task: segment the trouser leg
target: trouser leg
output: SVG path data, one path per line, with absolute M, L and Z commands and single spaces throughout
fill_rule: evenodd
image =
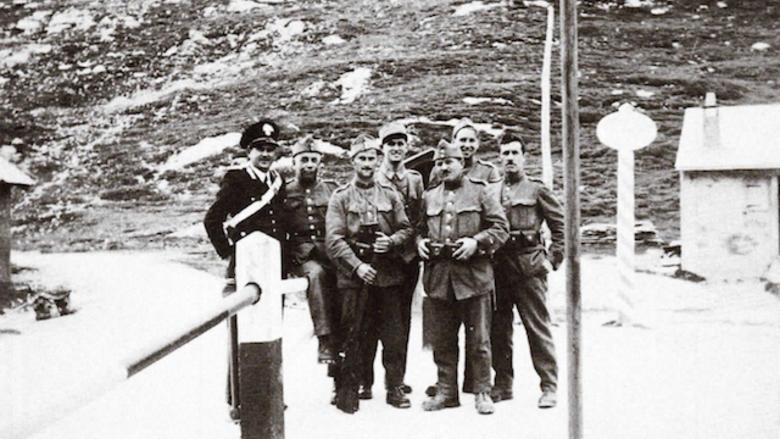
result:
M 334 330 L 336 316 L 333 315 L 334 307 L 332 303 L 335 299 L 336 293 L 334 281 L 321 263 L 315 260 L 308 260 L 294 270 L 296 275 L 304 276 L 308 279 L 309 283 L 307 290 L 307 297 L 308 305 L 314 329 L 315 335 L 320 336 L 330 335 Z
M 471 374 L 473 390 L 476 394 L 491 391 L 491 355 L 490 336 L 492 305 L 491 295 L 487 294 L 458 302 L 460 317 L 465 325 L 466 341 L 466 358 L 471 360 Z
M 457 368 L 459 351 L 458 342 L 458 332 L 460 324 L 455 301 L 429 299 L 431 320 L 424 323 L 433 325 L 431 333 L 433 337 L 433 353 L 434 361 L 437 367 L 437 386 L 438 392 L 449 397 L 456 397 L 458 393 L 457 378 Z
M 373 292 L 377 304 L 378 311 L 377 315 L 378 319 L 374 326 L 379 329 L 379 337 L 382 343 L 382 360 L 385 371 L 385 387 L 388 389 L 400 386 L 403 382 L 404 364 L 406 353 L 406 345 L 405 328 L 403 324 L 403 307 L 405 302 L 400 285 L 382 288 L 375 288 Z
M 519 313 L 526 331 L 534 368 L 539 376 L 541 381 L 540 388 L 556 390 L 557 386 L 557 366 L 554 343 L 551 330 L 551 320 L 549 311 L 546 304 L 547 286 L 546 275 L 523 279 L 515 297 Z
M 500 280 L 497 275 L 496 282 L 496 288 L 497 304 L 492 316 L 491 331 L 491 349 L 492 365 L 495 372 L 494 384 L 496 388 L 512 390 L 513 381 L 513 318 L 512 285 L 505 281 Z
M 343 358 L 336 377 L 337 401 L 337 407 L 345 412 L 352 413 L 359 409 L 358 390 L 360 366 L 361 335 L 364 313 L 368 295 L 364 289 L 358 288 L 344 288 L 341 290 L 342 296 L 342 309 L 339 332 L 342 338 L 340 349 L 343 353 Z
M 419 277 L 420 269 L 420 264 L 416 260 L 404 266 L 404 281 L 399 292 L 401 299 L 401 321 L 403 325 L 403 357 L 402 361 L 403 375 L 405 375 L 407 363 L 409 337 L 411 324 L 411 311 L 413 299 Z

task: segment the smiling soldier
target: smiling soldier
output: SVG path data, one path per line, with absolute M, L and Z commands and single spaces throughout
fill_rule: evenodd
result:
M 412 224 L 416 223 L 419 210 L 419 205 L 423 190 L 423 182 L 422 175 L 417 171 L 405 168 L 404 161 L 408 148 L 409 135 L 405 126 L 399 123 L 390 123 L 381 127 L 379 134 L 384 157 L 376 176 L 378 182 L 395 187 L 402 199 L 407 216 Z M 402 313 L 401 323 L 403 327 L 404 337 L 404 358 L 402 363 L 405 374 L 411 316 L 411 309 L 414 292 L 419 276 L 419 260 L 416 253 L 414 241 L 410 239 L 400 251 L 403 277 L 399 300 Z M 369 340 L 361 374 L 360 399 L 368 399 L 372 397 L 371 387 L 374 381 L 374 361 L 376 353 L 377 342 Z M 412 388 L 406 384 L 402 384 L 403 393 L 411 393 Z M 378 338 L 376 332 L 372 330 L 374 339 Z
M 342 302 L 340 333 L 343 337 L 341 347 L 344 356 L 337 378 L 336 406 L 342 411 L 353 413 L 359 409 L 358 390 L 363 354 L 369 341 L 368 328 L 376 327 L 383 346 L 383 364 L 385 368 L 386 402 L 394 407 L 409 408 L 411 403 L 402 390 L 404 351 L 404 327 L 398 324 L 402 319 L 400 292 L 403 276 L 401 269 L 401 252 L 414 232 L 405 213 L 403 202 L 394 187 L 375 180 L 375 173 L 381 153 L 376 139 L 361 135 L 353 142 L 350 152 L 355 170 L 355 179 L 335 191 L 330 201 L 326 217 L 326 248 L 329 256 L 338 268 L 337 280 Z

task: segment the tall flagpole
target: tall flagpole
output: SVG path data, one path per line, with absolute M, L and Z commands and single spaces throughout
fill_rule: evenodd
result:
M 583 423 L 582 417 L 581 346 L 581 294 L 580 271 L 580 211 L 578 190 L 580 177 L 579 162 L 579 140 L 577 74 L 577 45 L 576 0 L 560 0 L 561 61 L 562 71 L 562 137 L 565 174 L 564 178 L 565 200 L 565 245 L 567 312 L 567 326 L 569 439 L 581 439 Z

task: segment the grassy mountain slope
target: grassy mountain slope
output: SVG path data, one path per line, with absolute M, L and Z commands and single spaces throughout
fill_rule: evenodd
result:
M 214 194 L 223 167 L 241 152 L 234 148 L 177 170 L 160 171 L 166 159 L 210 136 L 237 131 L 263 115 L 282 120 L 287 143 L 308 132 L 337 145 L 346 145 L 358 132 L 373 132 L 385 121 L 405 117 L 425 117 L 438 122 L 466 115 L 479 122 L 519 128 L 530 143 L 532 173 L 538 173 L 539 85 L 546 18 L 545 9 L 486 2 L 490 8 L 459 16 L 452 14 L 466 1 L 346 0 L 256 2 L 253 8 L 233 12 L 254 2 L 232 0 L 130 0 L 126 1 L 6 0 L 0 8 L 0 145 L 16 144 L 24 168 L 39 181 L 32 190 L 15 192 L 14 219 L 17 247 L 71 250 L 205 245 L 202 240 L 178 238 L 171 234 L 198 223 Z M 719 2 L 676 0 L 632 8 L 601 1 L 583 2 L 580 7 L 579 37 L 583 220 L 608 222 L 615 212 L 616 155 L 595 139 L 595 123 L 623 102 L 633 101 L 660 125 L 657 141 L 637 154 L 637 217 L 651 219 L 666 239 L 678 235 L 678 177 L 673 167 L 684 107 L 700 105 L 705 91 L 716 91 L 721 104 L 780 102 L 780 31 L 780 4 L 762 1 Z M 557 45 L 553 57 L 553 146 L 557 190 L 561 190 L 559 56 Z M 345 90 L 338 79 L 357 68 L 371 69 L 367 87 L 352 103 L 338 101 Z M 417 147 L 432 146 L 450 130 L 444 124 L 416 123 Z M 350 169 L 345 161 L 330 157 L 326 174 L 340 178 Z M 475 105 L 463 102 L 466 97 L 504 99 Z M 495 147 L 486 134 L 483 148 L 488 158 Z M 767 42 L 768 50 L 751 50 L 755 42 Z M 325 38 L 336 34 L 342 41 L 327 45 Z

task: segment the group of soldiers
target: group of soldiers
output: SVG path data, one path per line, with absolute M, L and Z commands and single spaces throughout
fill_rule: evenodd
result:
M 380 340 L 387 405 L 408 409 L 412 388 L 404 383 L 413 297 L 421 272 L 424 291 L 424 330 L 430 337 L 437 374 L 436 384 L 427 388 L 422 408 L 429 412 L 459 405 L 458 366 L 460 325 L 465 327 L 465 369 L 462 392 L 475 394 L 475 409 L 481 414 L 494 413 L 494 402 L 513 399 L 512 335 L 515 306 L 527 333 L 533 365 L 541 381 L 540 409 L 556 405 L 557 366 L 547 303 L 547 273 L 558 268 L 563 259 L 563 218 L 561 206 L 548 187 L 524 175 L 525 146 L 519 136 L 507 132 L 499 138 L 501 168 L 475 157 L 479 144 L 478 128 L 465 118 L 454 127 L 451 140 L 438 143 L 427 189 L 422 174 L 404 166 L 411 138 L 404 125 L 391 122 L 380 129 L 377 138 L 362 134 L 353 140 L 349 151 L 355 174 L 350 182 L 340 187 L 318 176 L 323 157 L 312 138 L 306 138 L 292 146 L 295 178 L 286 182 L 271 166 L 280 155 L 279 128 L 273 121 L 263 120 L 246 128 L 239 143 L 247 152 L 247 162 L 228 171 L 203 223 L 218 255 L 229 260 L 228 278 L 234 277 L 234 243 L 256 230 L 282 241 L 285 266 L 289 275 L 308 278 L 307 299 L 318 344 L 318 362 L 328 364 L 328 373 L 334 380 L 333 404 L 346 413 L 358 411 L 360 399 L 372 399 L 375 357 Z M 541 232 L 544 221 L 550 230 L 549 249 Z

